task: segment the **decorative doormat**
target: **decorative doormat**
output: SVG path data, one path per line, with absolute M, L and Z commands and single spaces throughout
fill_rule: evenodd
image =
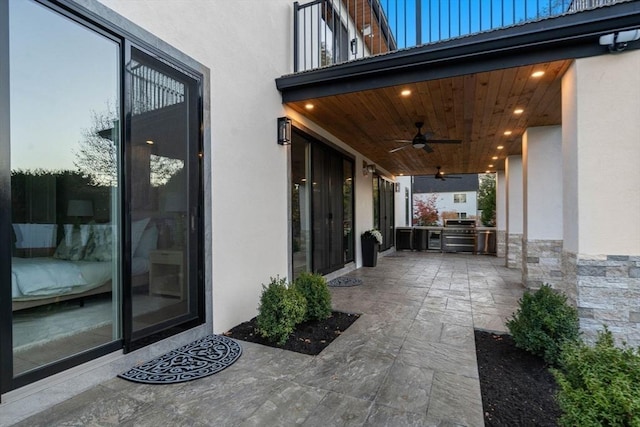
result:
M 333 287 L 348 287 L 361 285 L 363 283 L 362 279 L 358 278 L 346 277 L 338 277 L 328 282 L 328 286 Z
M 205 377 L 216 373 L 233 364 L 242 355 L 242 347 L 235 341 L 225 336 L 211 335 L 172 351 L 158 358 L 133 368 L 117 376 L 134 382 L 152 384 L 169 384 L 189 381 Z

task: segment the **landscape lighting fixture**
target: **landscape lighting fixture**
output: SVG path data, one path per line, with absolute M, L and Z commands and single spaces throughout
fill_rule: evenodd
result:
M 371 173 L 375 173 L 376 169 L 376 168 L 374 164 L 366 164 L 366 162 L 363 162 L 363 176 L 367 176 Z
M 280 145 L 287 145 L 291 144 L 291 120 L 286 117 L 279 117 L 277 121 L 277 143 Z

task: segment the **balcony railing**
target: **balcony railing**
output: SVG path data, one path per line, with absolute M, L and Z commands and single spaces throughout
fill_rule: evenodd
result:
M 132 114 L 135 115 L 157 110 L 184 102 L 185 98 L 185 84 L 175 80 L 159 71 L 145 65 L 132 61 L 129 71 L 132 77 L 131 90 Z
M 369 56 L 436 42 L 565 14 L 579 12 L 629 0 L 317 0 L 304 4 L 294 3 L 294 72 L 304 71 L 346 62 Z

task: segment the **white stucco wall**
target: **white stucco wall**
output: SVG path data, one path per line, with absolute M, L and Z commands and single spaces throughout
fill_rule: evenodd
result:
M 562 82 L 562 99 L 564 187 L 564 236 L 565 248 L 576 253 L 589 254 L 613 254 L 640 255 L 640 72 L 640 51 L 635 50 L 614 54 L 576 60 L 564 76 Z
M 507 234 L 523 234 L 523 181 L 522 156 L 508 156 L 505 161 L 506 177 L 506 200 Z
M 524 217 L 523 229 L 525 239 L 532 240 L 561 240 L 563 236 L 562 185 L 562 131 L 561 126 L 547 126 L 541 127 L 528 128 L 522 137 L 523 165 L 523 179 L 524 191 L 523 195 Z
M 396 181 L 399 186 L 399 191 L 395 193 L 395 227 L 402 227 L 411 226 L 411 203 L 412 199 L 411 184 L 411 176 L 397 176 Z M 408 210 L 407 207 L 406 192 L 408 189 Z M 408 222 L 407 219 L 407 212 L 408 214 Z
M 506 171 L 497 171 L 496 176 L 496 226 L 497 230 L 506 231 L 507 226 L 506 209 Z

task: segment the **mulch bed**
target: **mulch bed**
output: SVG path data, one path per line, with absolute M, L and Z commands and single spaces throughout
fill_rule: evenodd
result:
M 555 380 L 542 359 L 516 347 L 510 335 L 499 335 L 482 331 L 475 331 L 475 338 L 481 390 L 486 426 L 557 426 L 557 419 L 562 415 L 554 398 L 557 388 Z
M 272 347 L 279 348 L 309 355 L 317 355 L 358 319 L 361 315 L 333 311 L 330 317 L 321 321 L 310 321 L 299 324 L 284 345 L 280 346 L 261 337 L 257 332 L 257 325 L 255 317 L 236 326 L 223 335 L 236 339 L 260 344 Z

